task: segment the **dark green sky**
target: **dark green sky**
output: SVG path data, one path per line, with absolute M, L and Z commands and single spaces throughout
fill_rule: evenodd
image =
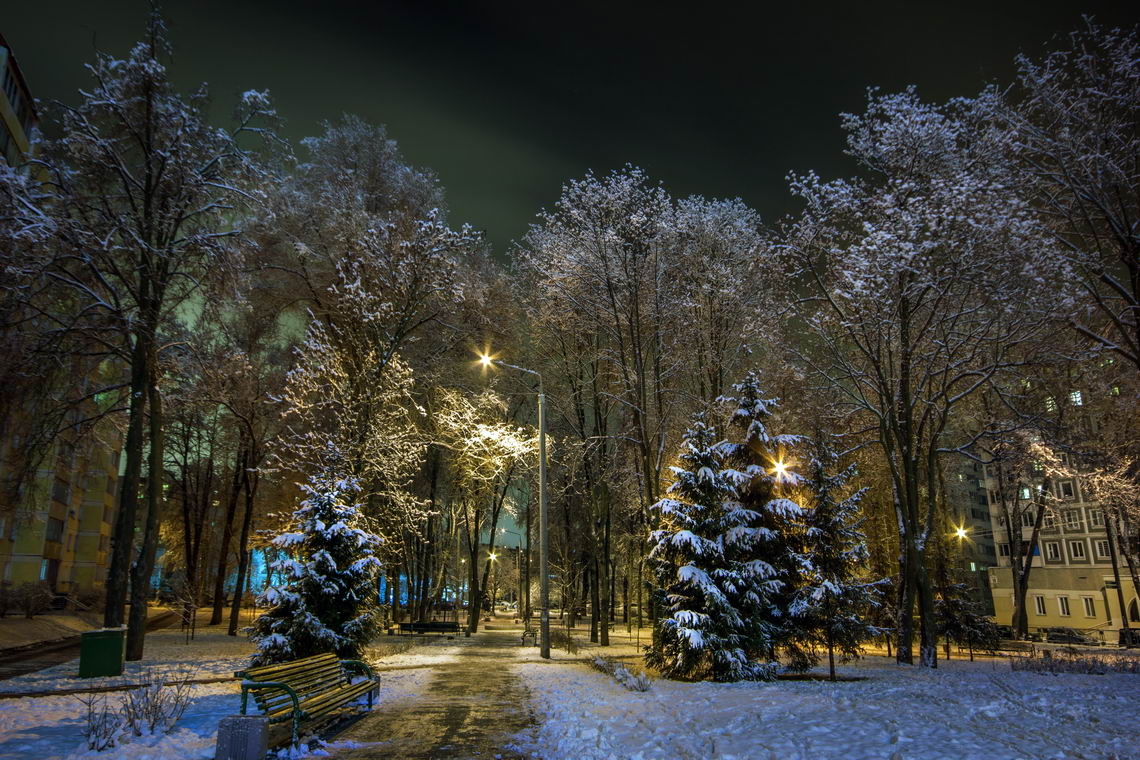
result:
M 603 172 L 627 162 L 639 164 L 677 193 L 743 197 L 769 220 L 791 209 L 783 178 L 789 170 L 815 169 L 825 176 L 847 172 L 837 114 L 861 108 L 869 84 L 896 90 L 913 82 L 928 99 L 971 94 L 988 80 L 1009 80 L 1016 52 L 1037 52 L 1048 38 L 1076 27 L 1083 12 L 1113 24 L 1135 24 L 1137 15 L 1124 2 L 844 3 L 690 3 L 676 7 L 604 3 L 256 2 L 252 0 L 166 0 L 165 7 L 175 46 L 175 80 L 186 87 L 208 81 L 222 116 L 238 93 L 250 88 L 271 89 L 292 138 L 315 133 L 321 120 L 349 111 L 386 125 L 412 163 L 434 167 L 446 187 L 453 220 L 485 229 L 499 251 L 524 233 L 537 209 L 556 200 L 562 182 L 591 168 Z M 121 56 L 143 30 L 147 4 L 141 0 L 42 0 L 4 9 L 0 24 L 38 98 L 74 101 L 95 45 Z

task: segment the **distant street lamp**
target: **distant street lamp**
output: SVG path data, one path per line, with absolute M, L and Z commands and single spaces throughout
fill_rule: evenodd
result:
M 480 357 L 480 362 L 485 369 L 496 365 L 536 376 L 538 381 L 537 406 L 540 456 L 539 463 L 539 545 L 540 601 L 540 657 L 550 659 L 549 591 L 548 542 L 548 510 L 545 399 L 543 390 L 542 377 L 539 372 L 504 362 L 484 352 Z

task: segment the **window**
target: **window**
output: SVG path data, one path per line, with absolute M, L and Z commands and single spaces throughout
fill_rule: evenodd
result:
M 1093 597 L 1083 597 L 1084 611 L 1085 616 L 1091 618 L 1096 617 L 1095 608 L 1095 601 Z
M 1044 466 L 1042 462 L 1035 460 L 1032 464 L 1032 469 L 1033 473 L 1038 474 L 1044 472 Z
M 1048 528 L 1053 528 L 1055 525 L 1055 515 L 1051 511 L 1047 511 L 1044 517 L 1043 522 L 1043 527 Z
M 1058 601 L 1059 611 L 1062 616 L 1070 616 L 1070 608 L 1068 596 L 1059 596 Z
M 1075 499 L 1075 489 L 1073 481 L 1069 480 L 1061 481 L 1058 485 L 1058 495 L 1065 500 L 1071 500 Z
M 52 491 L 52 499 L 63 504 L 68 504 L 70 501 L 70 490 L 68 482 L 60 477 L 54 480 Z
M 1121 392 L 1119 385 L 1113 385 L 1110 389 L 1110 396 L 1119 396 Z
M 1094 542 L 1096 554 L 1097 558 L 1110 558 L 1110 547 L 1107 539 L 1099 539 Z
M 1064 511 L 1064 524 L 1066 529 L 1073 530 L 1079 530 L 1081 525 L 1079 510 L 1072 509 Z
M 1104 514 L 1102 510 L 1098 509 L 1089 510 L 1089 523 L 1090 527 L 1103 527 L 1104 523 Z
M 1010 548 L 1008 543 L 1000 543 L 998 548 L 1000 556 L 1005 557 L 1010 557 Z
M 1055 398 L 1051 396 L 1046 398 L 1044 403 L 1046 411 L 1051 412 L 1057 412 L 1057 404 Z
M 996 504 L 1000 502 L 997 491 L 992 489 L 989 492 L 989 501 L 994 504 Z
M 1023 527 L 1033 527 L 1035 520 L 1035 514 L 1029 511 L 1025 511 L 1021 513 L 1021 522 Z
M 1083 406 L 1083 397 L 1081 391 L 1077 390 L 1074 390 L 1069 393 L 1069 401 L 1072 406 Z
M 1031 497 L 1031 490 L 1027 487 L 1022 487 L 1019 494 L 1020 499 L 1025 500 L 1029 500 Z
M 48 517 L 45 535 L 45 540 L 52 542 L 59 542 L 62 538 L 64 527 L 64 522 L 60 519 Z
M 1069 553 L 1071 558 L 1081 560 L 1086 559 L 1085 543 L 1078 540 L 1078 541 L 1069 541 Z
M 1043 596 L 1038 595 L 1034 597 L 1036 615 L 1043 616 L 1046 614 L 1045 600 Z
M 974 518 L 978 520 L 985 520 L 989 518 L 988 514 L 983 510 L 972 508 L 971 513 Z
M 1056 542 L 1047 542 L 1045 545 L 1045 552 L 1047 560 L 1056 561 L 1061 559 L 1060 543 Z

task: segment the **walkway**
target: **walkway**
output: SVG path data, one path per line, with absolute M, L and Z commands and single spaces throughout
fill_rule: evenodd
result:
M 519 633 L 509 631 L 482 631 L 469 639 L 456 639 L 456 661 L 435 666 L 431 680 L 417 697 L 380 706 L 336 736 L 336 742 L 352 742 L 364 745 L 337 752 L 336 758 L 359 760 L 365 758 L 517 758 L 526 756 L 507 748 L 515 737 L 532 725 L 528 692 L 510 670 L 519 649 Z

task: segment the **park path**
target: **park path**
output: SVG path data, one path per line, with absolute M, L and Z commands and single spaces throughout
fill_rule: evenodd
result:
M 434 666 L 431 680 L 416 697 L 380 706 L 338 735 L 336 741 L 357 744 L 335 752 L 339 760 L 362 760 L 366 758 L 517 758 L 527 756 L 507 747 L 534 723 L 529 704 L 529 693 L 511 670 L 520 646 L 518 631 L 482 631 L 470 639 L 456 639 L 456 660 Z

